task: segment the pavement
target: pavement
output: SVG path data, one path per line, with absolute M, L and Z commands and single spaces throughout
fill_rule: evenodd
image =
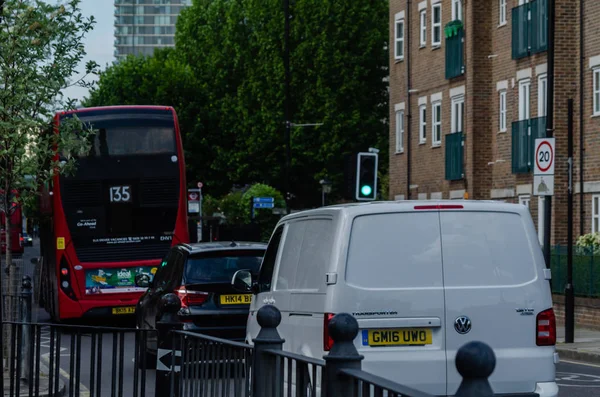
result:
M 51 395 L 58 397 L 65 395 L 66 389 L 66 384 L 65 380 L 68 381 L 62 373 L 58 383 L 58 390 L 54 384 L 53 393 L 50 393 L 49 370 L 43 361 L 40 364 L 40 370 L 39 385 L 35 383 L 31 385 L 32 395 L 42 397 L 46 397 Z M 11 394 L 11 378 L 5 370 L 4 375 L 4 390 L 3 397 L 26 397 L 30 396 L 30 386 L 27 381 L 21 380 L 18 385 L 13 383 Z M 31 258 L 39 256 L 39 240 L 34 238 L 34 247 L 25 247 L 25 251 L 22 257 L 24 263 L 29 265 Z M 34 278 L 34 274 L 29 274 L 32 270 L 32 266 L 25 266 L 24 273 Z M 34 311 L 34 323 L 37 319 L 37 311 Z M 36 394 L 36 387 L 39 387 L 39 394 Z M 19 387 L 19 392 L 17 393 L 16 387 Z M 6 364 L 4 368 L 8 369 Z
M 556 348 L 559 354 L 560 360 L 572 360 L 576 361 L 596 364 L 600 364 L 600 331 L 580 328 L 575 328 L 575 338 L 574 343 L 565 343 L 565 330 L 564 325 L 557 325 L 557 344 Z

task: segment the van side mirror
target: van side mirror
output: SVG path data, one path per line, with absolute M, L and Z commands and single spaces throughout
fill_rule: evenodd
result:
M 135 278 L 135 285 L 138 287 L 144 288 L 148 288 L 152 286 L 152 281 L 150 280 L 150 276 L 146 274 L 137 274 Z
M 232 278 L 231 284 L 234 289 L 239 292 L 245 292 L 243 293 L 253 292 L 253 288 L 252 275 L 250 271 L 246 270 L 239 270 L 235 272 Z

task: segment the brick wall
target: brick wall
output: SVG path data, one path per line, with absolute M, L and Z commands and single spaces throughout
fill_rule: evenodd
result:
M 511 8 L 518 6 L 518 0 L 507 0 L 507 24 L 499 25 L 499 2 L 463 1 L 463 18 L 465 30 L 465 75 L 453 80 L 445 80 L 445 38 L 440 49 L 431 49 L 431 0 L 427 0 L 427 45 L 422 49 L 419 44 L 419 0 L 390 0 L 390 44 L 394 42 L 394 16 L 397 12 L 410 9 L 410 20 L 406 19 L 406 26 L 410 31 L 410 48 L 404 61 L 398 63 L 394 60 L 393 43 L 390 48 L 390 146 L 395 149 L 395 126 L 394 107 L 396 103 L 406 102 L 406 126 L 411 125 L 411 142 L 405 142 L 405 152 L 399 155 L 390 150 L 390 199 L 400 194 L 407 196 L 407 151 L 411 150 L 411 198 L 416 199 L 419 194 L 443 193 L 443 198 L 449 198 L 450 191 L 466 189 L 471 199 L 496 199 L 518 203 L 518 192 L 531 195 L 530 208 L 534 223 L 538 226 L 538 199 L 531 194 L 532 175 L 513 174 L 511 169 L 512 149 L 511 124 L 519 119 L 519 91 L 518 72 L 530 70 L 530 118 L 538 117 L 538 79 L 547 64 L 547 51 L 517 60 L 511 59 L 512 30 Z M 589 67 L 590 59 L 600 55 L 600 0 L 584 0 L 584 86 L 579 85 L 579 30 L 579 0 L 556 0 L 554 136 L 557 140 L 555 191 L 553 202 L 553 243 L 566 244 L 567 228 L 567 99 L 574 98 L 574 178 L 575 188 L 573 225 L 576 239 L 582 222 L 584 234 L 592 229 L 592 195 L 600 193 L 600 116 L 593 116 L 593 70 Z M 463 181 L 444 181 L 445 156 L 444 147 L 431 148 L 431 95 L 442 91 L 442 135 L 449 133 L 451 115 L 449 89 L 465 85 L 465 149 L 464 153 L 465 177 Z M 507 108 L 507 132 L 499 132 L 499 101 L 498 82 L 506 82 Z M 419 124 L 418 99 L 427 96 L 427 144 L 419 144 Z M 583 219 L 580 219 L 579 190 L 580 173 L 579 160 L 582 154 L 579 148 L 580 133 L 584 139 L 584 180 L 586 184 L 584 196 Z M 451 0 L 442 0 L 442 27 L 451 20 Z M 409 61 L 411 69 L 412 89 L 416 90 L 410 97 L 410 107 L 408 101 L 406 72 Z M 583 130 L 579 124 L 579 90 L 583 89 L 584 99 Z
M 584 298 L 575 298 L 575 322 L 577 327 L 600 330 L 600 299 Z M 565 313 L 564 296 L 560 295 L 553 295 L 554 309 L 557 321 L 557 325 L 564 325 Z

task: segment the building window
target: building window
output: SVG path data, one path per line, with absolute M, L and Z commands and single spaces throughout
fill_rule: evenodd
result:
M 404 111 L 400 111 L 396 112 L 396 153 L 401 153 L 405 150 L 403 150 L 404 127 Z
M 420 44 L 421 48 L 426 46 L 427 32 L 427 21 L 426 10 L 422 10 L 420 13 Z
M 502 132 L 506 132 L 507 130 L 507 92 L 508 91 L 504 90 L 499 92 L 499 131 Z
M 531 199 L 530 195 L 520 195 L 519 198 L 519 204 L 526 206 L 528 208 L 530 208 L 530 203 Z
M 546 116 L 547 112 L 547 78 L 546 74 L 541 74 L 538 78 L 538 117 L 542 117 Z
M 523 5 L 524 4 L 529 3 L 529 0 L 519 0 L 519 5 Z
M 600 68 L 593 70 L 593 113 L 595 116 L 600 115 Z
M 530 79 L 526 79 L 519 82 L 519 120 L 526 120 L 530 118 Z
M 441 102 L 436 102 L 432 104 L 432 146 L 441 146 L 441 133 L 442 125 Z
M 463 132 L 464 104 L 464 96 L 461 95 L 452 99 L 451 118 L 451 132 L 454 133 L 459 132 Z
M 396 31 L 395 32 L 395 60 L 404 60 L 404 20 L 397 20 L 395 26 Z
M 462 22 L 462 0 L 452 0 L 452 20 L 461 20 Z
M 432 6 L 432 46 L 437 47 L 441 46 L 442 26 L 442 13 L 441 4 L 439 3 Z
M 600 231 L 600 195 L 594 195 L 592 198 L 592 233 L 595 233 Z
M 419 123 L 419 128 L 420 132 L 419 135 L 420 143 L 422 144 L 426 143 L 427 129 L 427 122 L 426 124 L 427 116 L 427 106 L 425 105 L 421 105 L 419 109 L 420 118 Z
M 499 0 L 499 25 L 502 26 L 507 24 L 507 0 Z

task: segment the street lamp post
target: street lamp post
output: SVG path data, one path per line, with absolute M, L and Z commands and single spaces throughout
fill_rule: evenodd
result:
M 319 181 L 322 187 L 322 206 L 325 206 L 325 195 L 331 193 L 332 185 L 332 183 L 327 179 L 323 179 Z

